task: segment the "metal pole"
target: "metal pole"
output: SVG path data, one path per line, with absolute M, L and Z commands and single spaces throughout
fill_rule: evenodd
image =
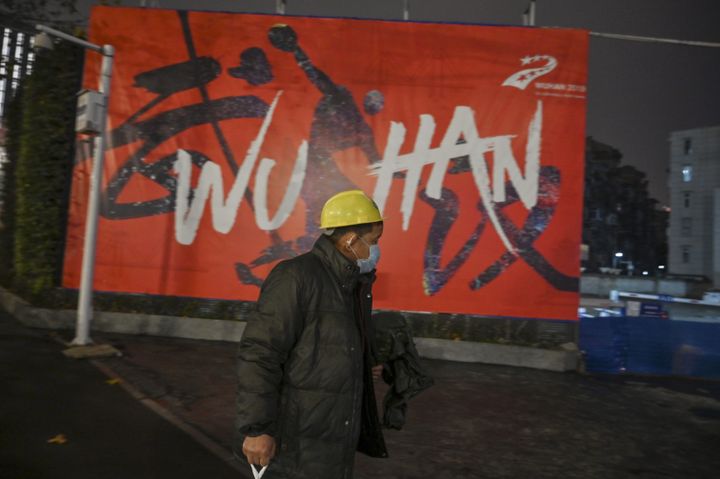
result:
M 286 8 L 286 0 L 276 0 L 276 13 L 279 14 L 285 14 Z
M 526 10 L 523 14 L 523 25 L 528 26 L 535 26 L 536 8 L 536 4 L 535 0 L 531 0 Z
M 86 221 L 80 291 L 78 303 L 78 312 L 75 337 L 71 344 L 78 345 L 86 345 L 92 342 L 89 336 L 90 324 L 92 317 L 92 301 L 96 244 L 100 197 L 105 149 L 105 135 L 107 126 L 110 88 L 114 54 L 114 48 L 109 45 L 104 45 L 101 52 L 103 56 L 99 82 L 99 92 L 102 96 L 102 112 L 99 132 L 95 139 L 95 147 Z
M 663 43 L 680 45 L 693 46 L 716 48 L 720 48 L 720 43 L 716 42 L 696 41 L 672 39 L 666 38 L 648 37 L 622 34 L 602 33 L 592 31 L 588 33 L 592 36 L 622 40 L 655 43 Z
M 104 47 L 96 44 L 91 43 L 71 35 L 67 34 L 63 32 L 43 25 L 36 25 L 36 29 L 42 32 L 44 32 L 57 37 L 76 44 L 88 49 L 92 50 L 105 55 L 104 50 L 107 46 Z
M 403 0 L 403 20 L 408 21 L 410 18 L 410 0 Z

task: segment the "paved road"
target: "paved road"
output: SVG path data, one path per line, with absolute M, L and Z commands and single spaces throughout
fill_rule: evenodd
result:
M 385 432 L 391 456 L 387 461 L 357 456 L 356 479 L 477 479 L 484 478 L 531 479 L 556 478 L 608 479 L 665 478 L 690 479 L 717 478 L 720 466 L 720 382 L 617 377 L 593 377 L 488 365 L 426 361 L 437 385 L 412 401 L 405 430 Z M 4 393 L 0 408 L 0 477 L 123 478 L 168 477 L 239 477 L 237 473 L 115 386 L 106 385 L 104 377 L 87 362 L 64 359 L 46 332 L 30 332 L 1 317 L 0 326 L 0 387 Z M 99 362 L 229 452 L 233 431 L 235 383 L 234 370 L 236 344 L 163 338 L 95 334 L 96 339 L 114 344 L 125 356 Z M 65 433 L 70 441 L 62 446 L 44 442 L 58 433 Z
M 0 311 L 0 478 L 5 479 L 89 479 L 242 478 L 240 474 L 189 436 L 129 395 L 119 384 L 107 384 L 108 378 L 87 361 L 68 359 L 61 354 L 62 345 L 50 337 L 48 332 L 28 330 Z M 65 444 L 47 441 L 64 434 Z

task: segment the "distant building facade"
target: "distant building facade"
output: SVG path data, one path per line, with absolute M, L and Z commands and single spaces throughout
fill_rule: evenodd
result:
M 583 244 L 587 246 L 587 254 L 583 264 L 586 272 L 595 273 L 604 271 L 608 268 L 622 270 L 624 274 L 642 275 L 645 270 L 649 276 L 656 274 L 659 266 L 665 264 L 667 256 L 666 230 L 667 226 L 667 212 L 658 208 L 657 201 L 650 197 L 648 191 L 648 181 L 644 173 L 632 166 L 621 164 L 622 154 L 613 147 L 588 137 L 586 141 L 585 162 L 585 180 L 583 226 Z
M 669 272 L 673 274 L 704 276 L 711 280 L 716 286 L 720 285 L 720 126 L 671 132 L 670 138 L 670 171 L 669 184 L 671 199 L 671 209 L 669 229 Z

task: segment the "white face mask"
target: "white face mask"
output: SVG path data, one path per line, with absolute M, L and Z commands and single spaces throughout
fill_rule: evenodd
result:
M 369 247 L 369 257 L 364 259 L 358 257 L 354 250 L 348 242 L 350 249 L 356 257 L 356 262 L 359 268 L 361 274 L 368 273 L 375 269 L 379 261 L 380 257 L 380 249 L 378 245 L 369 245 L 362 237 L 358 238 Z

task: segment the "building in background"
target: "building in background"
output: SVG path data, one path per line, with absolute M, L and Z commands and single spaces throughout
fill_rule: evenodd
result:
M 5 187 L 5 168 L 7 164 L 7 154 L 5 148 L 6 129 L 5 124 L 5 115 L 7 106 L 15 95 L 21 80 L 31 73 L 34 54 L 30 48 L 31 37 L 27 34 L 3 25 L 0 29 L 0 213 L 3 208 L 2 192 Z
M 3 200 L 4 196 L 2 193 L 5 186 L 5 179 L 6 175 L 4 167 L 7 161 L 7 156 L 5 147 L 6 137 L 6 131 L 5 124 L 2 118 L 0 118 L 0 230 L 3 226 L 2 219 L 2 215 L 4 204 Z
M 670 137 L 670 171 L 669 184 L 671 203 L 671 210 L 669 230 L 669 273 L 681 275 L 704 276 L 713 282 L 716 287 L 720 284 L 720 126 L 671 132 Z
M 31 72 L 34 55 L 30 47 L 31 41 L 30 35 L 9 27 L 4 26 L 0 28 L 0 117 L 3 116 L 7 105 L 14 95 L 22 78 L 26 76 Z
M 585 271 L 591 273 L 619 270 L 628 275 L 655 275 L 665 263 L 667 252 L 666 229 L 668 212 L 658 206 L 657 201 L 649 196 L 646 174 L 630 165 L 621 165 L 622 154 L 617 149 L 588 137 L 586 141 L 586 157 L 583 227 L 583 244 L 587 246 L 587 259 L 583 261 Z

